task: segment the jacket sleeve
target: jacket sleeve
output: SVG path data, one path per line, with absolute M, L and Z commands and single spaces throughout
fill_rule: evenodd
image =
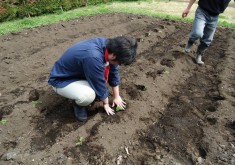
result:
M 104 77 L 104 66 L 102 61 L 98 58 L 94 58 L 96 57 L 92 58 L 85 58 L 82 63 L 84 72 L 86 79 L 91 87 L 95 92 L 97 97 L 101 100 L 103 100 L 108 97 L 108 91 Z
M 113 87 L 118 86 L 120 83 L 120 79 L 118 69 L 118 65 L 110 65 L 110 68 L 108 82 L 111 87 Z

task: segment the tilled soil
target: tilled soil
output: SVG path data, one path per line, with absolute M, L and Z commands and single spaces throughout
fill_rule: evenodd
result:
M 118 164 L 122 165 L 201 164 L 235 164 L 235 65 L 235 35 L 232 29 L 218 27 L 213 43 L 206 53 L 204 66 L 195 65 L 194 56 L 198 43 L 193 47 L 193 51 L 187 54 L 182 52 L 191 29 L 191 23 L 180 22 L 149 17 L 145 16 L 116 13 L 84 17 L 69 21 L 0 36 L 0 120 L 0 164 L 24 165 L 41 164 L 60 165 L 64 164 L 68 165 L 83 164 L 99 165 Z M 138 38 L 138 56 L 136 62 L 129 66 L 120 66 L 120 74 L 122 82 L 120 89 L 121 95 L 127 103 L 127 110 L 118 112 L 113 116 L 108 116 L 104 111 L 99 101 L 89 107 L 89 120 L 84 123 L 78 122 L 73 115 L 72 106 L 72 101 L 58 96 L 47 83 L 48 75 L 54 63 L 69 46 L 76 42 L 95 37 L 114 37 L 121 35 L 125 35 Z

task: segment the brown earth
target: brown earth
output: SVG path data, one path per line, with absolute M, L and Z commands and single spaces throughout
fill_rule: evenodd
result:
M 46 164 L 55 165 L 59 164 L 74 165 L 80 164 L 109 165 L 118 164 L 122 165 L 201 164 L 235 164 L 235 58 L 234 54 L 235 48 L 235 34 L 231 29 L 218 27 L 214 41 L 206 53 L 204 66 L 199 66 L 195 64 L 193 59 L 196 48 L 195 46 L 192 53 L 187 54 L 182 52 L 191 28 L 191 23 L 187 23 L 135 15 L 121 14 L 116 13 L 79 18 L 74 20 L 9 34 L 0 37 L 0 117 L 1 121 L 0 128 L 0 164 L 6 165 L 10 164 L 15 165 L 21 164 L 28 165 L 37 164 L 42 165 Z M 121 96 L 126 100 L 128 107 L 126 111 L 119 111 L 113 116 L 107 116 L 102 107 L 97 103 L 89 107 L 89 120 L 85 123 L 78 122 L 73 115 L 71 101 L 56 95 L 47 83 L 48 74 L 54 63 L 64 51 L 75 42 L 95 37 L 113 37 L 120 35 L 126 35 L 138 38 L 139 44 L 137 61 L 133 65 L 120 67 L 120 74 L 122 79 L 121 90 Z M 85 140 L 80 145 L 76 145 L 81 137 Z

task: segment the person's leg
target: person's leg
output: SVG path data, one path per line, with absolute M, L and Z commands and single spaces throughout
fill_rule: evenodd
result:
M 197 39 L 202 38 L 205 25 L 206 25 L 206 20 L 205 15 L 202 10 L 198 7 L 195 13 L 195 16 L 193 25 L 192 30 L 189 37 L 188 41 L 185 47 L 185 52 L 190 52 L 192 47 L 194 43 Z
M 86 106 L 90 104 L 94 101 L 96 96 L 94 91 L 90 86 L 88 82 L 84 80 L 80 80 L 82 81 L 77 81 L 70 84 L 63 88 L 57 88 L 53 87 L 54 91 L 58 94 L 64 97 L 74 100 L 77 105 L 74 106 L 74 113 L 78 120 L 82 121 L 86 121 L 87 119 L 87 114 L 86 110 L 84 106 Z
M 90 104 L 94 101 L 95 97 L 96 96 L 94 91 L 90 86 L 88 82 L 84 80 L 80 80 L 82 81 L 78 81 L 71 83 L 63 88 L 53 88 L 57 94 L 58 94 L 69 99 L 75 100 L 76 104 L 80 106 L 86 106 Z
M 200 40 L 200 45 L 198 47 L 196 55 L 196 63 L 199 64 L 204 64 L 204 62 L 202 60 L 203 54 L 204 56 L 205 51 L 210 45 L 213 39 L 216 29 L 218 21 L 218 16 L 209 16 L 208 14 L 207 19 L 207 23 L 204 30 L 204 34 L 202 38 Z

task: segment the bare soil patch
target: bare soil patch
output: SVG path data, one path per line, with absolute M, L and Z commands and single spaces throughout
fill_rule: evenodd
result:
M 213 43 L 206 53 L 205 60 L 206 65 L 200 66 L 196 65 L 193 59 L 196 48 L 195 46 L 192 53 L 186 54 L 183 50 L 191 28 L 191 23 L 180 22 L 137 15 L 115 13 L 84 17 L 77 19 L 6 35 L 0 37 L 0 94 L 0 120 L 7 119 L 6 123 L 0 123 L 0 164 L 23 164 L 27 165 L 38 164 L 49 164 L 53 165 L 62 164 L 70 165 L 77 164 L 107 165 L 119 163 L 129 165 L 178 164 L 235 164 L 235 76 L 235 59 L 234 55 L 235 47 L 235 34 L 231 29 L 218 27 Z M 137 61 L 133 65 L 120 67 L 120 73 L 122 81 L 121 87 L 121 94 L 128 104 L 127 110 L 118 112 L 113 116 L 107 116 L 100 104 L 96 103 L 89 107 L 89 120 L 85 123 L 78 122 L 73 115 L 71 101 L 61 97 L 54 93 L 47 81 L 50 70 L 63 51 L 76 42 L 95 37 L 113 37 L 119 35 L 126 35 L 138 38 L 139 44 Z M 81 145 L 76 145 L 81 136 L 84 140 Z

